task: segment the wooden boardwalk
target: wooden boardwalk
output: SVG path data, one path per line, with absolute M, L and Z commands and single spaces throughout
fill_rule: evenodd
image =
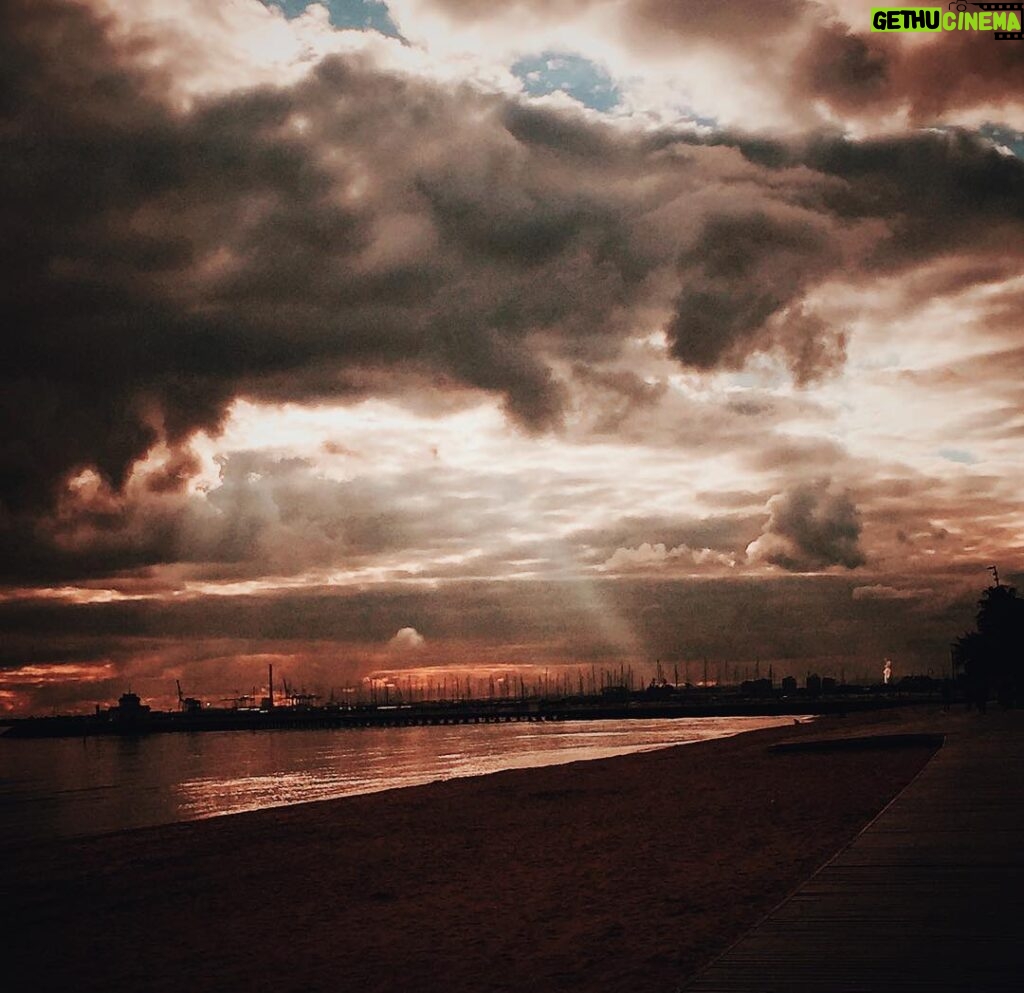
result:
M 1015 991 L 1024 991 L 1024 714 L 991 711 L 986 715 L 958 715 L 938 719 L 930 730 L 947 731 L 946 743 L 915 780 L 858 838 L 754 929 L 682 989 L 690 993 L 892 993 L 899 991 Z

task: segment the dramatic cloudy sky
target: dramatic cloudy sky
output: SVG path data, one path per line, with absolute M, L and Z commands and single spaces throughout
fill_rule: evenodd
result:
M 1024 579 L 1024 336 L 1024 44 L 977 33 L 891 36 L 870 32 L 868 0 L 278 0 L 4 0 L 0 5 L 0 280 L 5 326 L 0 367 L 0 709 L 43 712 L 111 701 L 128 683 L 159 705 L 173 697 L 174 681 L 210 700 L 265 681 L 266 662 L 305 687 L 328 692 L 374 673 L 507 670 L 694 663 L 874 677 L 890 655 L 897 673 L 941 671 L 994 562 L 1009 579 Z

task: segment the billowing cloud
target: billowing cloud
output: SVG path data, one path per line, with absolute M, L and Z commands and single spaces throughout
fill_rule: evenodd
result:
M 664 543 L 652 543 L 645 542 L 635 548 L 619 547 L 602 566 L 602 570 L 613 572 L 639 570 L 662 567 L 673 562 L 683 563 L 693 566 L 717 565 L 731 568 L 736 565 L 735 557 L 709 548 L 693 549 L 683 544 L 667 549 Z
M 655 100 L 665 115 L 684 108 L 694 114 L 749 127 L 777 126 L 788 130 L 840 125 L 878 132 L 909 123 L 916 125 L 1009 119 L 1022 126 L 1024 109 L 1017 95 L 1024 65 L 1018 46 L 996 43 L 988 32 L 945 32 L 925 39 L 871 31 L 870 5 L 856 0 L 628 0 L 570 0 L 564 3 L 528 0 L 511 5 L 482 4 L 474 0 L 394 0 L 391 5 L 405 29 L 423 44 L 441 44 L 442 33 L 452 37 L 443 43 L 450 49 L 485 45 L 516 51 L 561 44 L 602 54 L 636 99 Z
M 388 641 L 388 647 L 394 651 L 403 652 L 412 651 L 421 648 L 425 643 L 426 639 L 414 627 L 404 627 L 399 629 L 395 635 Z
M 379 71 L 363 56 L 326 56 L 295 84 L 235 91 L 180 107 L 163 102 L 161 72 L 147 68 L 136 47 L 81 6 L 49 0 L 6 7 L 3 60 L 9 121 L 3 161 L 6 311 L 11 329 L 2 390 L 4 431 L 0 493 L 9 512 L 46 504 L 70 472 L 92 466 L 116 488 L 123 484 L 134 462 L 159 441 L 178 447 L 197 429 L 216 432 L 233 397 L 304 402 L 400 391 L 432 382 L 499 395 L 511 417 L 532 431 L 557 426 L 567 407 L 573 361 L 614 358 L 638 324 L 664 325 L 675 358 L 700 370 L 739 365 L 754 353 L 779 351 L 802 383 L 834 368 L 844 355 L 844 330 L 829 326 L 805 298 L 826 279 L 915 264 L 951 250 L 1002 253 L 1020 231 L 1024 167 L 968 135 L 928 135 L 857 143 L 829 137 L 798 144 L 664 133 L 651 137 L 495 95 Z
M 15 690 L 56 706 L 60 673 L 108 693 L 124 671 L 162 686 L 279 662 L 323 684 L 407 661 L 387 647 L 398 630 L 427 631 L 416 664 L 574 664 L 705 652 L 723 659 L 813 657 L 818 640 L 799 630 L 799 616 L 826 618 L 826 654 L 843 653 L 860 633 L 875 651 L 923 660 L 968 623 L 984 564 L 1011 571 L 1023 560 L 1019 456 L 1024 356 L 1019 344 L 1024 252 L 1024 168 L 1017 130 L 1020 45 L 952 35 L 907 41 L 865 32 L 864 7 L 843 0 L 748 2 L 393 0 L 388 9 L 408 42 L 335 28 L 324 6 L 289 2 L 288 15 L 257 0 L 13 0 L 0 9 L 0 198 L 5 336 L 0 374 L 0 664 L 21 673 Z M 896 648 L 863 633 L 884 611 Z
M 304 458 L 275 458 L 251 452 L 239 452 L 219 459 L 219 483 L 204 492 L 186 494 L 165 489 L 166 465 L 133 480 L 127 492 L 116 493 L 93 473 L 82 474 L 62 500 L 54 518 L 39 519 L 31 533 L 6 532 L 4 569 L 9 578 L 24 580 L 99 576 L 119 571 L 177 563 L 192 578 L 247 579 L 264 575 L 289 576 L 319 567 L 350 568 L 369 556 L 419 544 L 421 530 L 386 481 L 356 480 L 344 481 L 325 478 Z
M 803 383 L 826 371 L 844 358 L 842 335 L 826 328 L 820 320 L 807 317 L 798 305 L 803 290 L 824 273 L 836 267 L 835 237 L 821 216 L 806 211 L 783 211 L 778 217 L 759 212 L 722 213 L 706 221 L 695 243 L 679 260 L 684 288 L 676 302 L 676 312 L 668 330 L 672 351 L 683 363 L 704 369 L 714 368 L 731 359 L 738 366 L 754 350 L 780 345 L 788 353 L 797 379 Z
M 861 527 L 857 510 L 847 493 L 833 491 L 828 480 L 799 485 L 786 492 L 772 497 L 768 502 L 769 517 L 762 535 L 748 546 L 747 555 L 750 560 L 767 562 L 791 571 L 807 571 L 839 565 L 852 569 L 864 564 L 865 560 L 859 546 Z
M 888 35 L 867 31 L 868 6 L 864 6 L 853 26 L 833 21 L 823 23 L 810 34 L 807 44 L 794 61 L 791 82 L 794 92 L 806 99 L 822 101 L 839 117 L 868 123 L 900 117 L 917 126 L 972 117 L 978 122 L 1006 116 L 1021 124 L 1020 82 L 1024 81 L 1024 61 L 1017 46 L 996 43 L 992 33 L 969 31 L 942 32 L 925 44 L 908 43 L 898 35 Z

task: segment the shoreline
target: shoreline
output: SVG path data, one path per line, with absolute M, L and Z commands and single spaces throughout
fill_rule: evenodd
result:
M 768 745 L 804 737 L 902 727 L 899 713 L 889 712 L 746 732 L 731 737 L 560 765 L 511 770 L 371 793 L 33 846 L 2 885 L 13 924 L 9 937 L 27 977 L 82 989 L 146 990 L 250 988 L 276 991 L 352 988 L 375 990 L 669 990 L 723 949 L 857 834 L 923 766 L 934 750 L 922 744 L 887 752 L 771 753 Z
M 301 733 L 272 729 L 241 735 L 229 731 L 184 746 L 183 739 L 141 738 L 126 746 L 119 739 L 99 738 L 88 742 L 30 739 L 0 740 L 0 768 L 18 769 L 20 776 L 0 803 L 0 845 L 9 848 L 110 834 L 119 831 L 378 792 L 491 773 L 510 768 L 529 768 L 611 757 L 772 726 L 786 726 L 791 718 L 731 718 L 674 720 L 486 725 L 470 728 L 311 729 Z M 138 748 L 142 761 L 123 770 L 120 755 L 125 746 L 133 757 Z M 382 762 L 384 751 L 393 759 Z

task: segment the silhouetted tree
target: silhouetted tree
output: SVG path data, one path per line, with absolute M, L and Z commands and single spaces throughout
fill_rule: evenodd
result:
M 991 680 L 995 687 L 999 701 L 1005 706 L 1011 706 L 1016 702 L 1024 702 L 1022 691 L 1022 670 L 1024 662 L 1024 600 L 1018 598 L 1015 588 L 997 584 L 985 590 L 978 605 L 977 626 L 983 645 Z
M 963 674 L 967 704 L 976 704 L 980 710 L 984 710 L 988 698 L 990 681 L 986 663 L 982 635 L 977 631 L 969 631 L 957 638 L 953 645 L 953 659 L 955 667 Z
M 1016 590 L 998 582 L 984 591 L 978 603 L 977 630 L 965 633 L 953 644 L 954 662 L 963 668 L 969 699 L 983 709 L 993 686 L 1000 704 L 1008 706 L 1024 702 L 1024 600 L 1018 597 Z

